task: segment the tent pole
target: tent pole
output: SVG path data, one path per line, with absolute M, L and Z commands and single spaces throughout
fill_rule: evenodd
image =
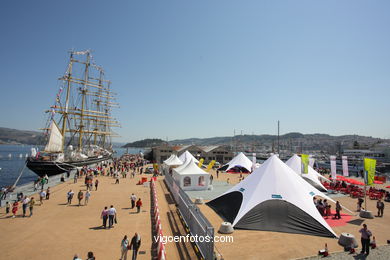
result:
M 366 177 L 367 173 L 364 169 L 364 195 L 365 207 L 365 211 L 367 211 L 367 204 L 366 200 L 367 202 L 366 197 Z
M 278 140 L 277 138 L 278 144 L 278 154 L 280 157 L 280 144 L 279 140 L 280 130 L 280 122 L 278 119 Z

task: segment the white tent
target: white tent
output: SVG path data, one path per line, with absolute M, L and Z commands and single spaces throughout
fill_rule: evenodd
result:
M 184 167 L 180 167 L 173 169 L 173 178 L 179 185 L 183 190 L 207 190 L 209 186 L 210 182 L 210 175 L 197 166 L 195 162 L 191 159 Z
M 182 165 L 183 163 L 175 154 L 171 154 L 171 156 L 163 162 L 162 169 L 164 173 L 164 174 L 168 174 L 170 172 L 170 168 L 173 168 Z
M 228 167 L 224 170 L 227 171 L 234 167 L 239 167 L 237 166 L 244 168 L 250 172 L 251 172 L 253 164 L 253 162 L 248 158 L 241 152 L 240 152 L 229 162 L 222 167 L 223 169 L 227 166 Z
M 168 166 L 179 166 L 183 164 L 183 163 L 175 154 L 169 158 L 165 161 L 164 160 L 164 164 L 166 164 Z
M 286 163 L 290 168 L 294 170 L 297 174 L 303 178 L 308 182 L 319 190 L 322 191 L 327 191 L 327 190 L 322 184 L 319 180 L 315 170 L 310 166 L 308 166 L 308 174 L 302 173 L 302 164 L 301 159 L 298 155 L 294 154 Z
M 179 156 L 179 159 L 183 162 L 187 161 L 185 160 L 191 160 L 192 158 L 195 163 L 199 163 L 199 162 L 187 149 L 184 153 Z
M 260 230 L 304 234 L 329 237 L 337 237 L 336 233 L 330 227 L 320 214 L 313 202 L 313 196 L 320 196 L 331 200 L 301 178 L 274 154 L 250 175 L 231 189 L 215 199 L 206 204 L 212 208 L 227 221 L 231 222 L 235 228 L 244 229 Z
M 166 163 L 170 161 L 174 156 L 174 154 L 170 154 L 172 155 L 167 159 L 162 162 L 165 163 Z

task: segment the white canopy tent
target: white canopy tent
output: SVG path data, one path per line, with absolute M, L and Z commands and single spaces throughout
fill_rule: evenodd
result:
M 319 180 L 318 177 L 319 174 L 310 166 L 308 166 L 308 173 L 302 173 L 302 163 L 301 159 L 298 155 L 294 154 L 286 163 L 290 168 L 294 170 L 295 174 L 296 173 L 303 178 L 308 182 L 319 190 L 322 191 L 326 192 L 327 190 L 322 184 Z
M 166 163 L 170 161 L 174 156 L 174 154 L 170 154 L 172 155 L 167 159 L 162 162 L 165 163 Z
M 222 217 L 227 221 L 231 222 L 235 228 L 284 232 L 330 237 L 337 237 L 336 234 L 319 213 L 313 202 L 313 196 L 319 196 L 332 200 L 320 192 L 301 178 L 274 154 L 250 175 L 225 193 L 206 204 L 212 208 Z
M 191 160 L 192 158 L 195 163 L 199 163 L 199 162 L 187 149 L 184 153 L 179 156 L 179 159 L 183 162 L 187 161 L 185 160 Z
M 210 184 L 210 175 L 197 166 L 192 158 L 188 163 L 183 166 L 173 169 L 173 178 L 183 190 L 207 190 Z
M 240 167 L 244 168 L 250 172 L 252 171 L 253 162 L 246 156 L 241 152 L 240 152 L 230 161 L 222 167 L 225 171 L 227 171 L 235 167 Z M 226 166 L 226 170 L 225 168 Z
M 183 162 L 177 157 L 178 156 L 174 154 L 174 155 L 170 157 L 170 159 L 168 158 L 165 162 L 164 160 L 164 164 L 166 164 L 168 166 L 179 166 L 183 164 Z
M 175 154 L 171 154 L 171 156 L 163 162 L 163 167 L 162 167 L 164 174 L 166 174 L 171 171 L 169 170 L 172 168 L 177 167 L 183 164 L 183 163 Z

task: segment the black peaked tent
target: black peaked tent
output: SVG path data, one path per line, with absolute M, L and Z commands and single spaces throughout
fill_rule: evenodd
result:
M 319 196 L 326 197 L 301 178 L 275 155 L 274 155 L 244 180 L 222 195 L 206 204 L 210 207 L 226 221 L 231 222 L 234 228 L 255 230 L 272 231 L 303 234 L 327 237 L 338 237 L 335 233 L 319 213 L 313 202 L 313 196 Z

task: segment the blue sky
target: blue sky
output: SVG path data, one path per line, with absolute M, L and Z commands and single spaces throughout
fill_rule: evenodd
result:
M 326 133 L 334 135 L 353 134 L 390 138 L 390 29 L 390 1 L 274 1 L 233 1 L 221 0 L 187 1 L 178 0 L 149 1 L 0 1 L 0 73 L 1 77 L 0 126 L 32 130 L 42 127 L 45 121 L 44 111 L 52 104 L 58 89 L 57 79 L 66 69 L 69 49 L 91 49 L 97 63 L 105 68 L 107 77 L 112 80 L 112 87 L 119 95 L 120 109 L 114 113 L 123 127 L 115 130 L 122 136 L 118 141 L 132 141 L 150 137 L 174 139 L 196 137 L 228 136 L 241 131 L 245 134 L 276 134 L 277 119 L 281 121 L 281 132 Z

